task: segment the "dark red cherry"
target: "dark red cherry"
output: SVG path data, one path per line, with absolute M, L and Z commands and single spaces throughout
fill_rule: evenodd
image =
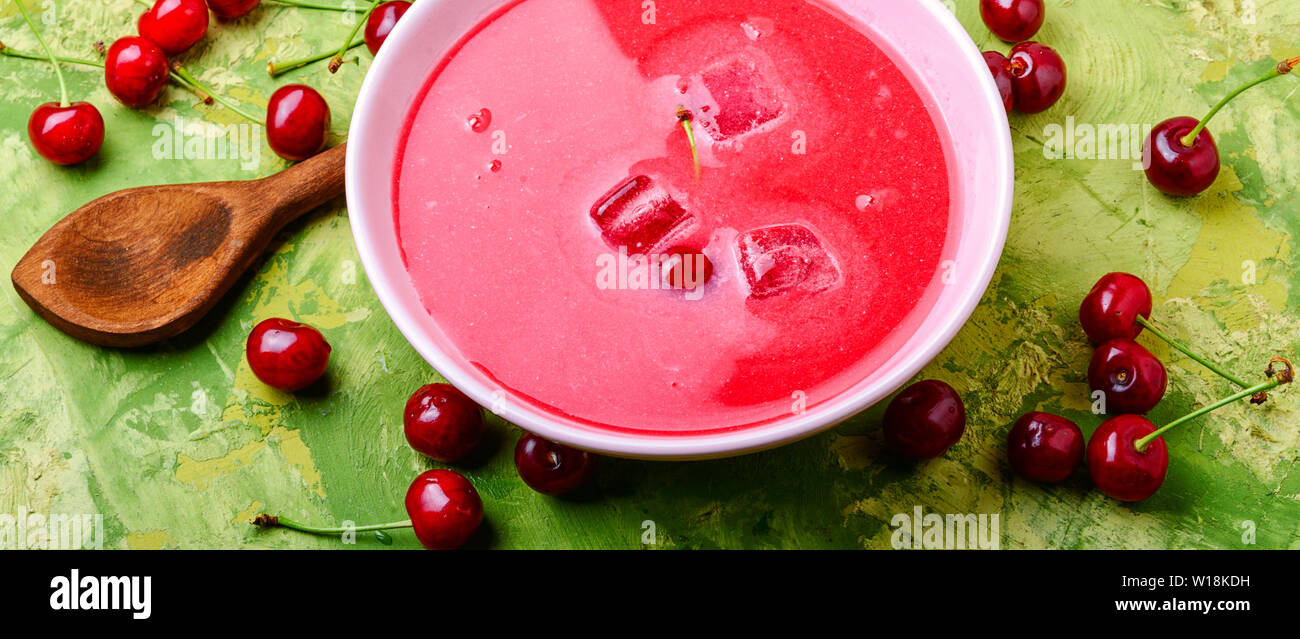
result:
M 1105 421 L 1094 433 L 1089 441 L 1087 449 L 1087 461 L 1093 482 L 1101 492 L 1115 499 L 1128 502 L 1140 501 L 1151 496 L 1161 487 L 1167 472 L 1169 459 L 1166 444 L 1163 437 L 1153 440 L 1144 451 L 1138 451 L 1135 444 L 1138 440 L 1157 430 L 1153 424 L 1142 416 L 1124 415 Z
M 405 505 L 415 533 L 422 545 L 431 550 L 452 550 L 460 547 L 474 535 L 483 520 L 483 506 L 480 496 L 470 481 L 458 473 L 445 469 L 433 469 L 420 474 L 411 484 L 405 498 Z
M 664 281 L 667 286 L 674 289 L 695 289 L 703 286 L 711 279 L 714 269 L 713 264 L 706 255 L 699 250 L 687 247 L 675 247 L 664 252 L 664 259 L 661 264 Z
M 1008 69 L 1009 61 L 1007 57 L 998 52 L 992 51 L 983 52 L 983 57 L 992 75 L 1007 113 L 1010 113 L 1014 105 L 1012 82 L 1012 77 Z
M 203 0 L 156 0 L 153 6 L 139 17 L 137 25 L 140 36 L 152 41 L 168 56 L 175 56 L 186 51 L 204 37 L 209 25 L 208 8 Z
M 1216 181 L 1221 167 L 1217 145 L 1208 128 L 1203 128 L 1192 145 L 1186 145 L 1183 139 L 1199 124 L 1196 119 L 1189 117 L 1176 117 L 1165 121 L 1153 128 L 1144 145 L 1143 158 L 1146 175 L 1151 184 L 1165 194 L 1181 197 L 1192 196 L 1202 193 Z
M 247 340 L 246 353 L 250 369 L 260 380 L 270 386 L 288 392 L 296 391 L 311 385 L 323 375 L 328 365 L 331 348 L 320 332 L 311 326 L 279 318 L 272 318 L 263 321 L 254 327 Z
M 1063 94 L 1067 83 L 1067 73 L 1065 63 L 1057 53 L 1051 48 L 1036 42 L 1024 42 L 1012 48 L 1008 66 L 1012 79 L 1015 109 L 1026 114 L 1039 113 L 1053 106 Z
M 884 440 L 888 447 L 897 454 L 915 460 L 924 460 L 940 456 L 960 440 L 965 428 L 965 410 L 962 400 L 951 386 L 939 380 L 924 380 L 911 385 L 891 400 L 884 414 Z
M 142 37 L 128 36 L 114 41 L 107 51 L 105 59 L 105 79 L 108 90 L 122 103 L 133 108 L 145 107 L 155 101 L 169 80 L 170 68 L 166 55 L 156 44 Z
M 530 433 L 524 433 L 517 442 L 514 459 L 517 470 L 522 480 L 535 491 L 549 495 L 558 495 L 570 492 L 585 484 L 594 473 L 597 457 L 590 453 L 541 438 Z
M 1088 372 L 1090 389 L 1105 392 L 1105 409 L 1107 414 L 1145 414 L 1159 404 L 1165 394 L 1168 380 L 1166 369 L 1157 357 L 1135 341 L 1127 338 L 1117 338 L 1099 346 L 1092 357 Z
M 413 449 L 436 460 L 447 462 L 459 461 L 475 448 L 481 440 L 485 429 L 482 411 L 471 399 L 449 384 L 429 384 L 418 389 L 409 399 L 405 406 L 404 417 L 404 430 L 406 438 Z
M 379 4 L 371 13 L 367 21 L 364 34 L 365 43 L 372 55 L 376 54 L 401 17 L 410 7 L 410 2 L 394 0 Z
M 1135 338 L 1144 330 L 1137 322 L 1137 317 L 1150 318 L 1153 304 L 1151 292 L 1143 280 L 1133 275 L 1125 273 L 1111 273 L 1100 278 L 1081 303 L 1079 315 L 1081 324 L 1089 339 L 1095 344 L 1101 344 L 1115 338 Z
M 291 161 L 299 161 L 314 155 L 324 148 L 327 140 L 331 121 L 329 106 L 317 91 L 305 85 L 294 84 L 281 87 L 273 93 L 268 103 L 266 133 L 268 144 L 277 155 Z
M 1011 43 L 1021 42 L 1032 38 L 1043 25 L 1045 18 L 1045 8 L 1043 0 L 980 0 L 980 10 L 982 19 L 991 32 L 1004 41 Z
M 38 153 L 50 161 L 60 165 L 69 165 L 81 163 L 94 156 L 100 150 L 104 137 L 105 125 L 100 113 L 93 105 L 86 102 L 76 102 L 64 107 L 53 101 L 39 106 L 33 111 L 28 123 L 29 139 Z
M 1007 440 L 1007 450 L 1008 460 L 1013 470 L 1025 478 L 1035 481 L 1053 483 L 1063 481 L 1075 472 L 1083 461 L 1085 440 L 1080 428 L 1072 421 L 1060 416 L 1039 412 L 1031 412 L 1020 417 L 1009 430 Z
M 232 20 L 245 16 L 258 6 L 261 0 L 207 0 L 207 3 L 212 12 L 220 18 L 227 20 Z

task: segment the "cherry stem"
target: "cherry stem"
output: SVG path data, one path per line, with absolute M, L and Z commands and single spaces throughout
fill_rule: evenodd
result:
M 137 3 L 149 8 L 152 9 L 153 5 L 153 3 L 149 2 L 146 0 L 136 0 Z
M 389 543 L 379 531 L 402 528 L 409 528 L 413 525 L 410 520 L 363 526 L 357 526 L 348 528 L 340 527 L 318 527 L 300 523 L 287 518 L 263 513 L 258 515 L 248 522 L 253 525 L 265 529 L 280 527 L 287 528 L 310 534 L 325 536 L 340 536 L 346 533 L 350 533 L 376 531 L 381 542 Z
M 1218 113 L 1222 109 L 1235 98 L 1251 88 L 1281 76 L 1290 74 L 1293 69 L 1300 64 L 1300 56 L 1283 61 L 1263 75 L 1245 84 L 1219 101 L 1205 117 L 1185 136 L 1181 140 L 1182 144 L 1189 147 L 1193 146 L 1200 133 Z
M 264 126 L 265 121 L 249 114 L 214 92 L 192 76 L 188 69 L 178 62 L 172 62 L 172 68 L 173 76 L 183 85 L 219 103 L 235 113 L 256 124 Z
M 700 180 L 701 174 L 701 168 L 699 160 L 696 141 L 691 123 L 693 119 L 692 113 L 684 107 L 679 107 L 677 114 L 678 119 L 686 133 L 690 146 L 696 181 Z
M 370 5 L 367 9 L 357 21 L 353 28 L 336 54 L 332 57 L 328 67 L 331 74 L 335 73 L 343 63 L 343 57 L 352 44 L 353 39 L 361 28 L 363 24 L 367 22 L 370 15 L 379 4 L 377 2 Z
M 281 4 L 310 9 L 343 12 L 353 11 L 356 7 L 325 5 L 308 2 L 304 2 L 300 0 L 272 0 L 275 2 Z
M 1293 365 L 1285 359 L 1280 357 L 1274 357 L 1270 362 L 1266 370 L 1266 374 L 1270 379 L 1253 387 L 1241 391 L 1231 396 L 1213 403 L 1173 421 L 1135 442 L 1135 447 L 1138 452 L 1143 452 L 1150 443 L 1171 429 L 1229 404 L 1239 401 L 1248 397 L 1252 397 L 1252 403 L 1261 403 L 1267 392 L 1279 386 L 1292 383 L 1294 379 L 1295 371 Z M 1284 366 L 1283 370 L 1274 370 L 1277 363 Z
M 331 57 L 337 54 L 335 51 L 331 51 L 295 60 L 283 62 L 272 62 L 268 63 L 267 68 L 268 75 L 272 77 L 276 77 L 285 73 Z M 364 43 L 364 38 L 350 43 L 347 49 L 352 49 Z
M 1220 366 L 1190 350 L 1187 346 L 1165 334 L 1144 317 L 1140 315 L 1136 319 L 1137 323 L 1158 338 L 1164 341 L 1177 350 L 1225 379 L 1242 388 L 1246 388 L 1249 384 L 1223 370 Z
M 53 66 L 60 88 L 60 106 L 66 107 L 70 104 L 65 80 L 59 63 L 40 31 L 32 20 L 24 3 L 23 0 L 15 0 L 16 3 L 24 19 L 35 35 L 46 55 L 46 57 Z

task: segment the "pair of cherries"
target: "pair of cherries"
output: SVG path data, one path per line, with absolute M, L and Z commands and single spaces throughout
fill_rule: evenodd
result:
M 1058 101 L 1066 89 L 1067 75 L 1065 63 L 1058 53 L 1049 46 L 1029 41 L 1044 24 L 1046 11 L 1043 0 L 980 0 L 981 16 L 987 27 L 1003 41 L 1014 44 L 1009 56 L 993 51 L 984 52 L 983 57 L 993 77 L 1007 113 L 1015 110 L 1029 114 L 1045 111 Z

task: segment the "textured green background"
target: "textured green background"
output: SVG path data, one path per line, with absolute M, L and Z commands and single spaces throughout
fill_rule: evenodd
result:
M 963 393 L 970 413 L 967 435 L 945 458 L 914 466 L 882 452 L 877 408 L 830 433 L 763 454 L 704 463 L 652 463 L 605 459 L 596 482 L 573 499 L 550 499 L 529 491 L 515 476 L 510 453 L 517 430 L 493 418 L 490 439 L 474 459 L 457 467 L 476 483 L 486 503 L 487 525 L 474 544 L 497 547 L 640 548 L 643 520 L 655 521 L 659 547 L 889 547 L 890 517 L 920 504 L 930 513 L 1001 513 L 1002 547 L 1243 548 L 1242 521 L 1255 522 L 1258 547 L 1300 547 L 1299 392 L 1283 392 L 1265 409 L 1237 405 L 1170 435 L 1171 471 L 1162 491 L 1139 505 L 1120 505 L 1091 489 L 1085 472 L 1054 488 L 1015 479 L 1003 463 L 1007 422 L 1028 409 L 1063 412 L 1093 431 L 1084 371 L 1091 351 L 1074 319 L 1078 301 L 1098 275 L 1118 268 L 1144 275 L 1156 291 L 1158 319 L 1245 375 L 1277 351 L 1300 351 L 1300 287 L 1292 247 L 1300 233 L 1297 80 L 1281 79 L 1238 100 L 1212 127 L 1225 153 L 1222 177 L 1204 197 L 1175 201 L 1157 194 L 1127 160 L 1049 160 L 1043 156 L 1053 123 L 1152 125 L 1171 115 L 1199 115 L 1227 90 L 1281 58 L 1300 54 L 1300 20 L 1294 0 L 1049 0 L 1049 20 L 1038 39 L 1057 47 L 1069 64 L 1071 85 L 1061 103 L 1043 115 L 1011 117 L 1017 167 L 1016 206 L 1007 250 L 990 290 L 965 330 L 922 375 L 947 380 Z M 315 522 L 401 519 L 401 498 L 412 476 L 432 465 L 408 448 L 401 433 L 400 409 L 412 389 L 437 377 L 392 326 L 360 270 L 341 201 L 289 227 L 267 261 L 190 334 L 152 349 L 105 350 L 73 341 L 36 318 L 8 285 L 0 290 L 0 510 L 105 514 L 108 547 L 149 548 L 265 547 L 338 548 L 339 542 L 282 531 L 257 532 L 243 522 L 261 508 Z M 47 65 L 0 57 L 0 196 L 3 200 L 0 266 L 6 271 L 58 217 L 99 195 L 134 185 L 254 177 L 285 166 L 265 148 L 257 173 L 243 172 L 234 160 L 155 160 L 152 127 L 179 117 L 222 124 L 240 121 L 219 107 L 196 107 L 191 95 L 171 87 L 156 106 L 136 112 L 119 106 L 106 91 L 99 71 L 70 69 L 72 99 L 88 99 L 104 113 L 109 134 L 98 158 L 79 168 L 57 168 L 33 153 L 24 126 L 33 107 L 58 95 Z M 266 3 L 242 21 L 218 24 L 184 60 L 200 78 L 239 101 L 262 107 L 277 83 L 263 72 L 268 59 L 290 59 L 338 45 L 350 27 L 338 15 Z M 250 374 L 241 351 L 254 322 L 275 314 L 320 326 L 335 347 L 327 393 L 288 395 L 267 389 Z M 129 0 L 32 2 L 50 40 L 58 51 L 85 57 L 92 41 L 132 34 L 140 7 Z M 1170 366 L 1173 383 L 1154 421 L 1167 421 L 1230 388 L 1169 349 L 1143 338 Z M 280 79 L 318 87 L 334 108 L 334 132 L 344 132 L 369 54 L 358 48 L 359 63 L 331 76 L 318 64 Z M 12 1 L 0 3 L 0 40 L 18 50 L 37 50 Z M 980 46 L 1007 51 L 980 23 L 976 0 L 955 0 L 956 13 Z M 1257 263 L 1257 283 L 1242 284 L 1243 261 Z M 416 546 L 409 533 L 399 533 L 395 547 Z

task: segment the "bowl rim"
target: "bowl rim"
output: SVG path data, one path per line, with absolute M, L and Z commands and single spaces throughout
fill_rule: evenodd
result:
M 405 268 L 393 275 L 384 270 L 378 239 L 367 221 L 372 215 L 392 215 L 391 205 L 376 211 L 369 211 L 361 194 L 371 188 L 361 183 L 363 152 L 368 143 L 366 128 L 381 100 L 391 99 L 380 90 L 386 78 L 403 58 L 390 52 L 416 46 L 424 18 L 452 0 L 427 0 L 414 4 L 389 35 L 364 78 L 350 122 L 345 172 L 348 211 L 355 245 L 372 288 L 400 333 L 437 372 L 472 399 L 507 421 L 547 439 L 611 456 L 661 460 L 707 459 L 734 456 L 773 448 L 823 432 L 858 414 L 892 394 L 936 358 L 966 324 L 990 284 L 1003 253 L 1010 222 L 1014 191 L 1014 162 L 1007 115 L 992 76 L 986 70 L 982 54 L 955 16 L 938 0 L 924 0 L 914 4 L 929 14 L 965 54 L 963 61 L 978 77 L 984 88 L 983 104 L 977 105 L 991 115 L 994 125 L 1009 130 L 1006 135 L 992 135 L 993 147 L 981 149 L 982 161 L 1000 167 L 1005 179 L 996 184 L 995 205 L 981 218 L 995 225 L 992 234 L 995 241 L 983 252 L 971 286 L 964 287 L 949 308 L 953 310 L 937 331 L 907 338 L 907 354 L 874 384 L 848 389 L 816 409 L 756 426 L 706 434 L 669 436 L 569 427 L 551 415 L 520 402 L 503 402 L 499 391 L 488 388 L 422 330 L 420 319 L 407 312 L 404 296 L 392 279 L 408 277 Z M 864 0 L 828 0 L 841 8 Z M 520 0 L 499 0 L 498 9 Z

